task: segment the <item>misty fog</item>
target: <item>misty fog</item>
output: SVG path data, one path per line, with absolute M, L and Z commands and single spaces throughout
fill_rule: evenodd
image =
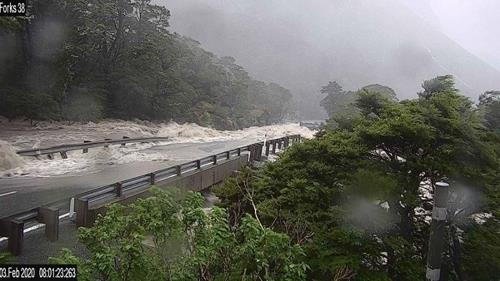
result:
M 218 55 L 231 55 L 258 79 L 278 82 L 292 91 L 305 118 L 321 118 L 319 103 L 322 97 L 318 90 L 329 81 L 336 80 L 346 89 L 354 90 L 368 84 L 378 83 L 392 87 L 398 94 L 399 98 L 408 98 L 416 95 L 423 81 L 438 75 L 453 74 L 461 91 L 474 99 L 484 91 L 500 88 L 500 61 L 497 51 L 500 40 L 494 36 L 498 31 L 494 24 L 499 21 L 493 15 L 500 7 L 499 1 L 472 1 L 482 3 L 474 9 L 469 9 L 470 1 L 438 1 L 384 0 L 373 1 L 367 0 L 265 0 L 243 1 L 213 0 L 157 0 L 172 11 L 171 26 L 172 30 L 200 41 L 204 47 Z

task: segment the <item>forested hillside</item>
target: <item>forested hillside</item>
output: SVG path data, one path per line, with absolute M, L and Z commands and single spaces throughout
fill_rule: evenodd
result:
M 231 129 L 278 122 L 290 116 L 291 93 L 279 85 L 254 80 L 232 57 L 218 57 L 202 49 L 199 42 L 168 31 L 170 12 L 166 7 L 151 4 L 151 0 L 32 0 L 27 17 L 0 18 L 0 113 L 9 118 L 25 117 L 32 120 L 45 119 L 83 121 L 93 121 L 106 118 L 161 120 L 174 120 L 180 122 L 191 122 L 219 128 Z

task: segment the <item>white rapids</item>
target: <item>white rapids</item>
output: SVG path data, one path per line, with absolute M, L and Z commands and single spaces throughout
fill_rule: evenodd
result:
M 168 151 L 160 149 L 162 146 L 179 143 L 203 143 L 236 141 L 240 140 L 251 141 L 260 141 L 292 134 L 299 134 L 306 138 L 311 138 L 315 132 L 294 123 L 256 127 L 252 127 L 235 131 L 218 130 L 189 123 L 179 124 L 174 122 L 164 123 L 155 123 L 143 121 L 106 120 L 98 123 L 70 124 L 59 122 L 51 123 L 45 122 L 32 126 L 23 122 L 0 122 L 0 173 L 0 177 L 17 177 L 21 176 L 38 177 L 49 177 L 84 174 L 98 171 L 106 166 L 145 161 L 165 161 L 170 160 Z M 102 140 L 106 138 L 117 139 L 123 136 L 134 137 L 169 137 L 169 141 L 141 144 L 130 144 L 124 147 L 118 146 L 111 146 L 107 148 L 95 148 L 84 154 L 80 151 L 68 152 L 68 159 L 62 159 L 58 156 L 52 160 L 42 157 L 38 159 L 30 157 L 19 157 L 15 152 L 16 150 L 51 146 L 63 144 L 80 143 L 86 140 Z

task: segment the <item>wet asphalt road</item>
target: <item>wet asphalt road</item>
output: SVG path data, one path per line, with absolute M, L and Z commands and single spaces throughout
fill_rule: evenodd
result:
M 44 205 L 72 197 L 83 192 L 158 170 L 194 160 L 227 150 L 250 144 L 258 141 L 254 139 L 243 139 L 241 140 L 222 141 L 205 143 L 185 143 L 171 144 L 160 146 L 155 146 L 148 149 L 164 151 L 166 156 L 169 160 L 161 161 L 146 161 L 117 165 L 109 165 L 91 174 L 77 175 L 72 175 L 53 177 L 22 177 L 0 178 L 0 218 L 13 215 L 22 212 Z

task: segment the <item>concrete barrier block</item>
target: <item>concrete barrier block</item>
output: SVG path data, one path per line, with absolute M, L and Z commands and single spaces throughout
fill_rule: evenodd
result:
M 59 209 L 54 207 L 42 207 L 38 210 L 39 214 L 38 221 L 45 224 L 45 234 L 48 240 L 52 242 L 58 240 L 59 228 Z
M 89 204 L 88 199 L 86 199 L 76 198 L 75 203 L 76 219 L 76 223 L 77 227 L 82 227 L 87 226 L 87 220 L 89 208 Z
M 15 219 L 11 219 L 8 223 L 9 232 L 8 237 L 8 249 L 11 254 L 15 256 L 19 256 L 22 253 L 24 237 L 24 222 Z

